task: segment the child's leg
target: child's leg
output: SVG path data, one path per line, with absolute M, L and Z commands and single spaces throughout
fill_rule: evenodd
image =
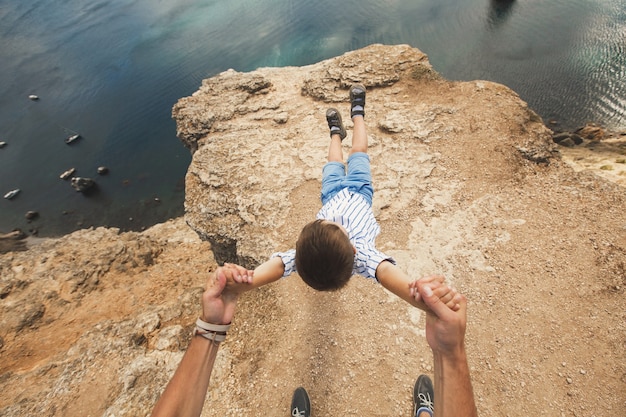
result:
M 357 152 L 367 153 L 368 143 L 366 128 L 364 117 L 360 115 L 357 115 L 353 117 L 354 128 L 353 129 L 352 146 L 350 154 Z
M 346 137 L 346 131 L 343 125 L 340 113 L 335 108 L 329 108 L 326 113 L 326 117 L 330 132 L 331 142 L 329 146 L 328 157 L 328 162 L 343 162 L 342 140 Z
M 366 127 L 364 119 L 364 112 L 366 93 L 365 87 L 359 84 L 355 84 L 350 88 L 351 116 L 354 124 L 351 154 L 358 152 L 367 153 L 368 144 Z
M 327 122 L 329 127 L 331 140 L 328 152 L 328 161 L 324 166 L 322 172 L 322 184 L 321 195 L 322 205 L 328 201 L 342 189 L 342 182 L 345 178 L 346 174 L 345 170 L 345 166 L 343 162 L 342 140 L 346 137 L 346 131 L 342 122 L 341 116 L 337 110 L 333 108 L 329 108 L 326 113 Z
M 338 162 L 343 163 L 343 158 L 342 143 L 341 138 L 339 134 L 334 134 L 331 136 L 331 140 L 328 152 L 328 162 Z

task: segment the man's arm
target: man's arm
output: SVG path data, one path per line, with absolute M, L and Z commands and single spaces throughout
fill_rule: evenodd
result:
M 411 278 L 398 267 L 389 261 L 382 261 L 376 270 L 376 277 L 382 286 L 410 304 L 425 311 L 430 310 L 420 297 L 419 293 L 415 289 L 415 280 Z M 419 279 L 423 284 L 430 283 L 435 295 L 442 299 L 445 304 L 454 309 L 458 308 L 456 304 L 455 296 L 457 295 L 456 291 L 447 285 L 443 276 L 435 275 Z
M 436 417 L 477 417 L 477 411 L 474 398 L 465 348 L 464 340 L 466 324 L 466 315 L 467 301 L 464 296 L 459 295 L 459 311 L 454 311 L 444 304 L 434 293 L 430 285 L 419 283 L 418 289 L 422 299 L 429 308 L 426 319 L 426 338 L 433 352 L 434 360 L 434 379 L 435 403 L 434 411 Z
M 200 416 L 206 395 L 211 374 L 219 347 L 219 342 L 207 339 L 199 335 L 194 335 L 189 346 L 173 376 L 151 414 L 154 417 L 174 416 L 179 417 L 195 417 Z M 233 318 L 237 299 L 237 293 L 225 291 L 226 281 L 233 279 L 236 269 L 221 266 L 209 280 L 207 287 L 202 297 L 202 313 L 201 320 L 216 325 L 230 324 Z
M 210 377 L 220 344 L 196 335 L 192 339 L 176 371 L 156 405 L 151 415 L 153 417 L 193 417 L 200 416 L 208 388 Z

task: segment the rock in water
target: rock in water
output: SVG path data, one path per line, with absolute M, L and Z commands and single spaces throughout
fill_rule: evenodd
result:
M 70 178 L 75 172 L 77 170 L 73 167 L 63 172 L 60 176 L 61 179 L 66 179 Z
M 21 189 L 15 189 L 6 193 L 4 196 L 5 199 L 9 199 L 9 200 L 13 198 L 18 194 L 19 194 L 20 190 Z
M 74 189 L 79 192 L 84 192 L 90 189 L 95 185 L 95 181 L 94 180 L 90 178 L 79 177 L 75 177 L 71 179 L 71 184 Z

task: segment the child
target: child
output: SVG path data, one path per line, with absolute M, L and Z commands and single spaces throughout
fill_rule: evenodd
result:
M 365 121 L 364 122 L 366 91 L 364 86 L 357 84 L 350 87 L 351 117 L 354 125 L 351 151 L 347 160 L 347 173 L 343 161 L 342 140 L 347 136 L 340 113 L 334 107 L 327 110 L 326 117 L 330 132 L 330 143 L 327 162 L 323 168 L 321 199 L 323 206 L 317 215 L 317 219 L 304 226 L 296 243 L 296 249 L 272 254 L 270 259 L 254 270 L 251 286 L 256 287 L 272 282 L 296 272 L 312 288 L 322 291 L 334 291 L 343 287 L 354 273 L 367 278 L 375 279 L 386 288 L 411 304 L 422 309 L 427 309 L 411 285 L 412 280 L 395 265 L 395 260 L 376 249 L 374 241 L 381 230 L 372 212 L 373 191 L 369 157 L 367 153 L 368 143 Z M 432 276 L 421 279 L 431 282 L 437 295 L 451 308 L 456 308 L 456 292 L 445 284 L 442 276 Z

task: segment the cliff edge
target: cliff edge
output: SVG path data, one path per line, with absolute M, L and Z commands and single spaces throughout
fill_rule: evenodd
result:
M 626 392 L 626 221 L 625 188 L 587 172 L 575 172 L 563 159 L 543 121 L 510 89 L 488 81 L 454 82 L 441 78 L 419 50 L 406 46 L 373 45 L 307 67 L 263 68 L 246 74 L 230 70 L 204 81 L 196 93 L 179 101 L 172 109 L 181 141 L 194 154 L 186 178 L 185 217 L 152 228 L 142 233 L 121 233 L 114 229 L 83 230 L 59 239 L 40 242 L 26 251 L 0 254 L 0 416 L 148 415 L 186 348 L 206 274 L 224 260 L 255 266 L 274 251 L 292 248 L 301 227 L 313 218 L 319 207 L 321 168 L 326 159 L 328 132 L 324 116 L 327 106 L 340 109 L 349 134 L 343 145 L 348 152 L 351 137 L 347 93 L 350 84 L 360 82 L 368 88 L 366 112 L 375 192 L 374 212 L 381 225 L 378 247 L 398 260 L 399 266 L 414 276 L 443 272 L 469 299 L 467 346 L 479 413 L 486 415 L 626 415 L 626 404 L 621 393 Z M 355 276 L 344 290 L 334 293 L 316 293 L 294 276 L 243 295 L 228 340 L 221 346 L 203 416 L 286 415 L 294 387 L 306 386 L 316 415 L 410 415 L 413 383 L 420 373 L 432 374 L 432 360 L 423 332 L 423 314 L 369 280 Z

